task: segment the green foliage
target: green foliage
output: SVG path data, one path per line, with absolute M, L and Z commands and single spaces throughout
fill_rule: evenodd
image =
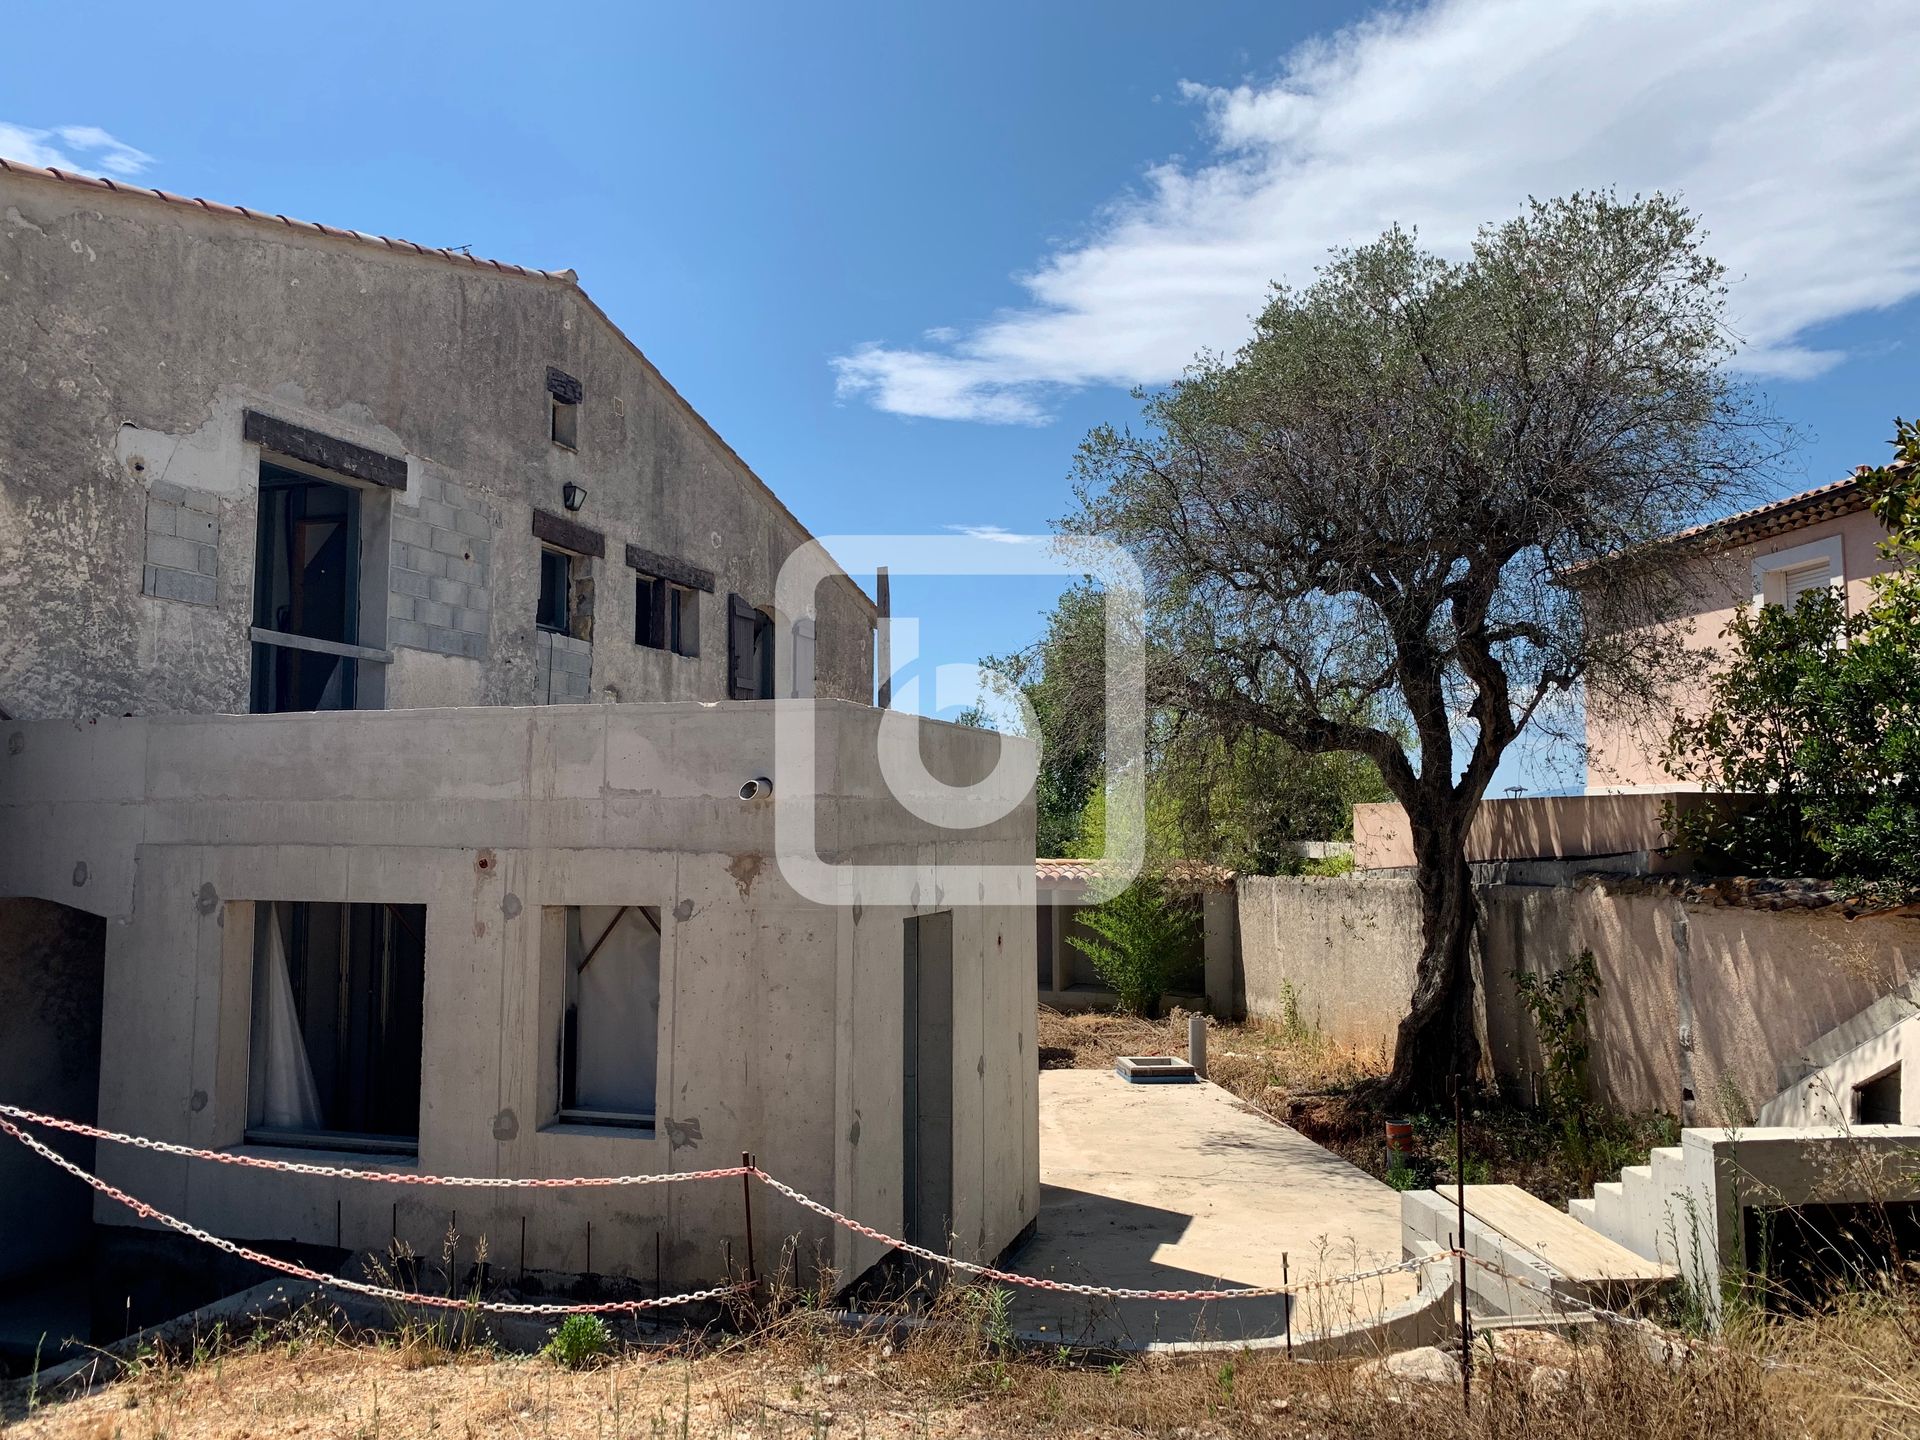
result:
M 1668 834 L 1710 869 L 1828 877 L 1861 898 L 1900 899 L 1920 889 L 1920 427 L 1898 420 L 1898 462 L 1862 477 L 1890 534 L 1881 549 L 1895 567 L 1869 581 L 1873 596 L 1866 609 L 1853 614 L 1830 589 L 1804 594 L 1791 612 L 1773 604 L 1738 611 L 1724 632 L 1731 660 L 1710 677 L 1706 709 L 1675 721 L 1666 752 L 1669 771 L 1722 799 L 1686 814 L 1668 806 Z
M 1171 978 L 1187 959 L 1198 932 L 1198 921 L 1191 906 L 1168 894 L 1161 881 L 1142 876 L 1117 894 L 1079 915 L 1079 925 L 1092 935 L 1068 934 L 1068 942 L 1087 956 L 1104 983 L 1114 991 L 1123 1010 L 1151 1017 Z
M 1347 754 L 1308 754 L 1270 735 L 1250 731 L 1230 738 L 1181 724 L 1173 709 L 1154 706 L 1149 713 L 1145 853 L 1151 858 L 1201 861 L 1259 873 L 1279 873 L 1293 840 L 1350 839 L 1353 804 L 1389 798 L 1375 766 L 1363 757 Z M 1095 859 L 1105 853 L 1105 794 L 1101 788 L 1105 751 L 1105 599 L 1088 584 L 1068 590 L 1048 617 L 1046 634 L 1032 648 L 1012 656 L 983 658 L 982 667 L 1001 673 L 1031 707 L 1041 753 L 1036 792 L 1037 854 Z M 964 724 L 990 723 L 984 704 L 959 717 Z
M 1455 1067 L 1474 1068 L 1470 968 L 1460 963 L 1478 905 L 1463 884 L 1465 835 L 1505 752 L 1527 729 L 1568 723 L 1574 692 L 1612 711 L 1639 714 L 1684 657 L 1656 636 L 1681 584 L 1672 566 L 1653 562 L 1651 541 L 1737 503 L 1777 453 L 1778 429 L 1732 372 L 1724 270 L 1706 251 L 1698 218 L 1670 198 L 1595 192 L 1530 203 L 1516 218 L 1482 228 L 1465 255 L 1437 255 L 1401 228 L 1334 255 L 1305 286 L 1274 285 L 1246 343 L 1230 354 L 1202 353 L 1174 384 L 1143 395 L 1143 425 L 1096 427 L 1078 454 L 1074 508 L 1060 528 L 1124 545 L 1142 572 L 1148 703 L 1175 720 L 1185 743 L 1207 734 L 1229 751 L 1258 734 L 1302 756 L 1354 755 L 1366 760 L 1409 814 L 1422 895 L 1449 898 L 1424 906 L 1415 1000 L 1383 1092 L 1397 1103 L 1438 1097 Z
M 569 1369 L 583 1369 L 610 1353 L 613 1339 L 604 1321 L 598 1315 L 578 1313 L 568 1316 L 551 1336 L 543 1352 L 557 1364 Z
M 1596 960 L 1591 951 L 1583 951 L 1577 959 L 1563 969 L 1545 975 L 1520 969 L 1512 972 L 1519 998 L 1531 1016 L 1543 1055 L 1549 1114 L 1567 1124 L 1580 1125 L 1587 1109 L 1590 1047 L 1588 1004 L 1601 990 Z
M 1290 852 L 1281 855 L 1265 873 L 1307 878 L 1336 878 L 1351 874 L 1355 866 L 1351 853 L 1319 857 L 1304 857 Z

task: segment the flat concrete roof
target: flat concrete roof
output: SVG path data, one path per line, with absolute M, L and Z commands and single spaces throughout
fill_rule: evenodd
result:
M 1040 1073 L 1041 1208 L 1035 1238 L 1011 1258 L 1010 1269 L 1060 1281 L 1148 1289 L 1222 1288 L 1280 1283 L 1285 1255 L 1294 1282 L 1373 1268 L 1402 1259 L 1400 1195 L 1296 1131 L 1269 1119 L 1213 1084 L 1129 1084 L 1110 1071 L 1051 1070 Z M 1011 1312 L 1016 1329 L 1086 1345 L 1277 1338 L 1285 1333 L 1287 1313 L 1280 1298 L 1232 1302 L 1111 1301 L 1020 1289 Z M 1415 1275 L 1404 1273 L 1300 1296 L 1292 1319 L 1297 1336 L 1375 1319 L 1416 1295 Z

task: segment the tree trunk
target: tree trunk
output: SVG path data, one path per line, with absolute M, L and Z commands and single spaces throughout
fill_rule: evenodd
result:
M 1446 1100 L 1456 1075 L 1464 1087 L 1477 1073 L 1480 1056 L 1475 1024 L 1471 953 L 1480 914 L 1465 853 L 1465 820 L 1415 826 L 1416 884 L 1421 901 L 1422 944 L 1410 1009 L 1398 1028 L 1393 1068 L 1378 1093 L 1388 1106 L 1416 1110 Z

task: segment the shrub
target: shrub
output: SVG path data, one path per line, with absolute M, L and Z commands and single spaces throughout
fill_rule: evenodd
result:
M 1549 1113 L 1566 1124 L 1579 1126 L 1586 1111 L 1590 1041 L 1588 1022 L 1588 1001 L 1600 992 L 1597 962 L 1589 949 L 1562 970 L 1545 975 L 1519 970 L 1512 972 L 1518 996 L 1532 1018 L 1543 1056 Z
M 550 1338 L 544 1353 L 559 1365 L 569 1369 L 583 1369 L 608 1354 L 612 1347 L 611 1335 L 605 1323 L 598 1315 L 577 1313 L 568 1316 Z
M 1171 977 L 1181 967 L 1197 933 L 1198 921 L 1190 908 L 1168 894 L 1162 881 L 1144 877 L 1079 917 L 1079 924 L 1092 935 L 1068 935 L 1068 942 L 1088 957 L 1098 975 L 1115 993 L 1123 1010 L 1151 1017 Z

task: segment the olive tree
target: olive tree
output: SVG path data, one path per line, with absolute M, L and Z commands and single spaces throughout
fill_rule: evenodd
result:
M 1467 830 L 1505 752 L 1530 725 L 1577 724 L 1577 704 L 1652 707 L 1679 650 L 1657 625 L 1673 612 L 1675 579 L 1649 541 L 1749 496 L 1782 435 L 1752 391 L 1731 377 L 1723 269 L 1704 251 L 1697 218 L 1672 199 L 1597 193 L 1532 204 L 1515 219 L 1482 229 L 1465 259 L 1441 258 L 1396 227 L 1364 247 L 1335 252 L 1306 287 L 1275 286 L 1249 340 L 1232 356 L 1203 354 L 1175 384 L 1144 396 L 1143 430 L 1095 429 L 1081 446 L 1067 534 L 1099 534 L 1125 544 L 1144 568 L 1149 599 L 1150 700 L 1227 736 L 1264 732 L 1305 753 L 1352 752 L 1369 758 L 1410 821 L 1423 932 L 1413 991 L 1381 1100 L 1401 1105 L 1431 1099 L 1479 1065 L 1471 970 L 1478 911 L 1467 858 Z M 1605 583 L 1569 586 L 1602 565 Z

